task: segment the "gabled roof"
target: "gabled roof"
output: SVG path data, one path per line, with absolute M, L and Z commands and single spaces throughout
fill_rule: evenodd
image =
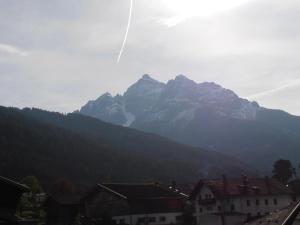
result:
M 0 183 L 6 184 L 10 186 L 14 187 L 19 190 L 23 192 L 26 192 L 30 190 L 28 186 L 27 188 L 27 186 L 20 183 L 14 181 L 10 179 L 0 176 Z
M 237 179 L 226 179 L 200 180 L 199 182 L 191 193 L 190 196 L 191 199 L 195 198 L 204 185 L 205 186 L 209 187 L 217 199 L 218 198 L 226 197 L 243 196 L 271 195 L 287 194 L 291 194 L 290 189 L 280 183 L 276 179 L 268 178 L 251 178 L 244 177 Z
M 153 183 L 132 184 L 124 183 L 101 183 L 103 184 L 98 184 L 100 188 L 102 188 L 117 195 L 122 198 L 127 199 L 150 199 L 171 198 L 184 198 L 184 196 L 179 193 L 173 191 L 169 189 L 166 189 L 157 184 Z

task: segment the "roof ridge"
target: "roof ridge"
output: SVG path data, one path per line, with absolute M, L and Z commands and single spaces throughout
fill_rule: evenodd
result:
M 131 186 L 136 185 L 147 186 L 145 185 L 154 186 L 160 186 L 160 184 L 155 183 L 151 182 L 147 183 L 123 183 L 119 182 L 121 183 L 117 182 L 104 182 L 100 184 L 107 185 L 126 185 Z
M 11 184 L 22 189 L 26 191 L 29 191 L 30 189 L 29 187 L 23 184 L 17 182 L 5 177 L 1 176 L 0 175 L 0 180 L 1 180 L 9 184 Z

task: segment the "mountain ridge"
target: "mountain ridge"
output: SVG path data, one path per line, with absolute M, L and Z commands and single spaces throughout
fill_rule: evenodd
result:
M 300 161 L 300 155 L 296 149 L 300 148 L 300 125 L 300 117 L 293 116 L 283 111 L 264 108 L 254 101 L 249 101 L 240 97 L 232 91 L 212 82 L 196 83 L 183 75 L 179 75 L 165 83 L 159 82 L 147 75 L 143 75 L 139 80 L 129 87 L 125 93 L 114 97 L 110 95 L 110 103 L 103 106 L 104 101 L 92 101 L 95 107 L 83 106 L 78 112 L 115 124 L 127 126 L 148 132 L 152 132 L 185 144 L 226 153 L 253 165 L 257 162 L 260 169 L 269 170 L 274 160 L 278 157 L 283 157 Z M 268 157 L 267 163 L 259 157 Z M 258 154 L 258 161 L 252 154 Z

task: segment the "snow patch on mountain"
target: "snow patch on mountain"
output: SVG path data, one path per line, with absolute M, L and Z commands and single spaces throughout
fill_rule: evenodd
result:
M 246 100 L 243 100 L 240 109 L 232 113 L 231 116 L 234 118 L 245 120 L 246 119 L 250 120 L 254 120 L 256 119 L 256 115 L 259 108 L 257 105 L 251 103 Z
M 122 123 L 122 126 L 129 127 L 135 120 L 135 115 L 127 111 L 126 110 L 125 106 L 123 103 L 122 110 L 126 119 L 126 121 L 123 125 Z
M 174 122 L 175 122 L 179 120 L 188 121 L 192 121 L 194 119 L 196 108 L 191 108 L 193 109 L 188 109 L 181 112 L 171 121 Z

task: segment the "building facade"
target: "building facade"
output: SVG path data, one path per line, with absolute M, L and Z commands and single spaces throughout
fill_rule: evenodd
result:
M 85 203 L 86 217 L 92 220 L 98 220 L 99 223 L 112 224 L 145 225 L 157 225 L 178 224 L 182 224 L 182 214 L 185 202 L 187 200 L 187 196 L 169 189 L 161 187 L 160 185 L 151 183 L 149 184 L 133 184 L 108 183 L 104 184 L 98 184 L 96 188 L 86 198 Z M 109 222 L 109 218 L 112 220 Z
M 245 176 L 240 179 L 228 179 L 224 176 L 222 179 L 214 180 L 203 180 L 198 183 L 192 192 L 190 197 L 193 202 L 194 206 L 197 225 L 236 225 L 241 224 L 251 219 L 265 215 L 271 212 L 288 206 L 293 202 L 290 190 L 275 180 L 267 177 L 265 178 L 249 178 Z

